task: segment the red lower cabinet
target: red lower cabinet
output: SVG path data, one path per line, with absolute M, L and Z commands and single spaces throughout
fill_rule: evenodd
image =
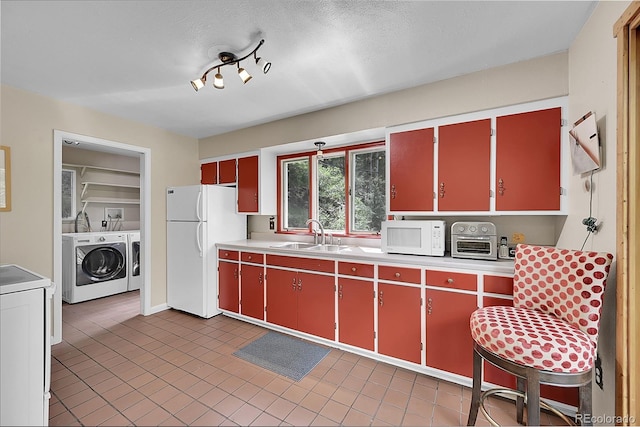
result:
M 297 272 L 266 267 L 266 284 L 267 288 L 266 293 L 266 321 L 278 325 L 293 329 L 297 329 Z
M 473 340 L 470 333 L 469 322 L 470 317 L 477 307 L 477 296 L 473 294 L 466 294 L 442 290 L 426 289 L 427 302 L 426 307 L 426 365 L 435 368 L 445 371 L 469 377 L 473 376 Z
M 338 285 L 338 319 L 339 341 L 353 346 L 373 351 L 374 349 L 374 289 L 373 282 L 365 280 L 360 280 L 344 278 L 339 278 Z
M 241 314 L 255 318 L 260 320 L 264 320 L 264 267 L 256 265 L 241 264 L 241 289 L 240 294 L 241 310 Z
M 416 363 L 421 363 L 421 302 L 420 291 L 418 287 L 379 283 L 378 288 L 378 353 Z
M 331 340 L 335 340 L 335 296 L 334 277 L 304 272 L 298 272 L 298 280 L 297 305 L 298 319 L 297 330 Z
M 220 309 L 238 313 L 239 309 L 239 264 L 236 262 L 231 262 L 219 261 L 219 267 L 218 300 L 218 305 Z
M 267 322 L 294 329 L 320 337 L 333 340 L 335 336 L 335 292 L 333 276 L 283 270 L 268 267 L 266 278 L 267 294 L 266 310 Z

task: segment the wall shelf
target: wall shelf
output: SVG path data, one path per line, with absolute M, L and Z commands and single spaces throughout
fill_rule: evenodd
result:
M 121 173 L 129 174 L 133 175 L 137 175 L 141 174 L 137 171 L 134 171 L 97 166 L 85 165 L 77 164 L 63 163 L 63 167 L 68 167 L 79 168 L 81 169 L 80 174 L 81 177 L 84 176 L 85 172 L 89 169 L 101 171 Z
M 95 186 L 112 187 L 125 188 L 140 189 L 140 185 L 118 184 L 107 183 L 101 182 L 93 182 L 87 181 L 89 182 L 81 182 L 82 186 L 81 199 L 85 194 L 89 186 Z

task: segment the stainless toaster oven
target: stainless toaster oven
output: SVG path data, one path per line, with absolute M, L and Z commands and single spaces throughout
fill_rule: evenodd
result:
M 451 227 L 451 256 L 458 258 L 497 260 L 497 234 L 495 224 L 488 222 L 470 222 L 463 221 L 455 222 Z

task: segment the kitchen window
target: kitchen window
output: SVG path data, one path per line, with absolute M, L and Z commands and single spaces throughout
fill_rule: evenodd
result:
M 316 151 L 278 157 L 280 198 L 279 232 L 306 233 L 311 229 L 305 224 L 308 218 L 319 219 L 326 231 L 338 235 L 379 235 L 382 222 L 385 218 L 385 153 L 384 142 L 366 144 L 325 150 L 322 157 L 316 156 Z

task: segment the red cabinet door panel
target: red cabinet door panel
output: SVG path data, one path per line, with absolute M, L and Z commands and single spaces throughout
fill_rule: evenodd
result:
M 438 210 L 443 211 L 488 211 L 490 207 L 490 190 L 491 118 L 476 121 L 440 126 L 438 130 L 438 182 L 437 186 Z
M 378 290 L 378 352 L 387 355 L 415 363 L 421 363 L 421 336 L 420 289 L 416 287 L 379 283 Z
M 217 162 L 210 162 L 212 163 L 201 164 L 201 184 L 217 184 L 218 179 L 217 174 L 217 166 L 218 166 Z
M 227 160 L 220 161 L 218 166 L 219 170 L 219 176 L 218 180 L 219 184 L 228 184 L 236 182 L 236 159 L 231 159 Z
M 378 269 L 379 280 L 384 280 L 397 281 L 399 282 L 421 284 L 421 270 L 417 268 L 410 268 L 391 266 L 386 266 L 380 265 Z
M 496 209 L 502 211 L 515 210 L 560 210 L 561 107 L 549 109 L 497 117 L 496 122 Z
M 219 249 L 218 254 L 219 259 L 233 260 L 238 261 L 239 259 L 239 253 L 238 251 L 223 249 Z
M 334 273 L 335 267 L 335 261 L 327 259 L 303 258 L 267 254 L 266 258 L 266 262 L 268 265 L 306 270 L 313 271 L 330 273 Z
M 297 293 L 298 301 L 298 330 L 304 332 L 331 340 L 335 339 L 335 292 L 334 277 L 302 272 L 298 272 L 298 289 Z
M 365 264 L 348 262 L 338 261 L 338 273 L 342 275 L 356 276 L 360 277 L 373 278 L 374 276 L 374 266 L 370 264 Z
M 220 262 L 219 265 L 218 302 L 219 308 L 237 313 L 239 312 L 239 264 L 232 262 Z
M 427 285 L 440 287 L 460 289 L 464 290 L 477 291 L 477 276 L 474 274 L 470 274 L 451 272 L 428 270 L 426 272 L 426 281 Z
M 238 159 L 238 212 L 254 213 L 258 211 L 258 155 Z
M 292 329 L 297 329 L 297 274 L 294 272 L 283 270 L 267 268 L 266 279 L 266 321 L 272 323 Z
M 374 351 L 374 289 L 372 281 L 359 280 L 344 278 L 340 278 L 338 285 L 338 310 L 339 332 L 339 341 L 343 343 Z
M 433 192 L 434 128 L 428 128 L 390 134 L 389 144 L 390 166 L 389 188 L 390 206 L 391 211 L 433 211 Z
M 513 276 L 506 277 L 500 276 L 484 275 L 484 292 L 488 293 L 492 293 L 508 295 L 513 295 Z
M 241 314 L 249 316 L 257 319 L 264 320 L 264 274 L 263 267 L 259 266 L 242 264 L 241 267 Z
M 469 322 L 470 316 L 477 308 L 477 295 L 465 294 L 437 290 L 427 289 L 426 293 L 427 299 L 426 309 L 427 313 L 426 320 L 427 324 L 426 331 L 426 364 L 431 367 L 469 377 L 473 376 L 473 340 L 471 336 Z

